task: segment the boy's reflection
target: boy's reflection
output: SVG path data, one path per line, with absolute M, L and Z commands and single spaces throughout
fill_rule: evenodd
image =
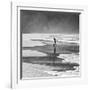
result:
M 53 51 L 54 49 L 53 54 L 53 64 L 55 64 L 55 59 L 57 58 L 56 55 L 57 57 L 56 52 L 56 38 L 54 36 L 53 41 L 54 39 L 53 49 L 54 47 Z

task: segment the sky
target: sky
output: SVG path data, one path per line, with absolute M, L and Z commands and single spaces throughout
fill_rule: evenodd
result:
M 55 12 L 51 11 L 41 11 L 25 10 L 21 10 L 20 13 L 20 29 L 22 33 L 54 33 L 69 34 L 78 34 L 79 32 L 79 13 L 75 13 L 63 12 L 59 12 L 53 11 Z

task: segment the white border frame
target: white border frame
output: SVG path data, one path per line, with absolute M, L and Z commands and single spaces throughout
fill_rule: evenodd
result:
M 11 41 L 12 47 L 11 51 L 12 55 L 11 60 L 12 58 L 11 63 L 11 69 L 12 67 L 11 72 L 12 70 L 11 84 L 12 88 L 25 87 L 36 87 L 45 86 L 43 87 L 48 86 L 54 86 L 59 85 L 57 86 L 64 85 L 69 85 L 73 84 L 74 85 L 79 84 L 83 84 L 87 82 L 87 61 L 84 60 L 88 59 L 84 56 L 87 56 L 85 52 L 86 52 L 85 46 L 85 42 L 87 42 L 86 37 L 84 37 L 86 34 L 85 30 L 87 30 L 87 8 L 84 6 L 73 6 L 69 5 L 71 6 L 64 5 L 66 6 L 62 5 L 58 4 L 59 5 L 49 4 L 38 4 L 40 5 L 36 4 L 24 3 L 18 2 L 14 2 L 12 3 L 11 4 L 11 31 L 12 29 L 11 36 L 12 40 Z M 50 79 L 30 80 L 31 79 L 27 80 L 20 80 L 20 22 L 19 24 L 20 20 L 21 19 L 18 19 L 20 15 L 19 11 L 21 10 L 19 9 L 23 9 L 28 10 L 26 9 L 32 10 L 30 9 L 35 10 L 42 10 L 55 11 L 72 12 L 77 12 L 81 13 L 80 16 L 80 40 L 81 46 L 80 50 L 81 52 L 80 51 L 81 57 L 80 57 L 81 59 L 81 77 L 67 78 Z M 27 7 L 27 8 L 25 7 L 26 5 Z M 21 7 L 22 6 L 24 7 Z

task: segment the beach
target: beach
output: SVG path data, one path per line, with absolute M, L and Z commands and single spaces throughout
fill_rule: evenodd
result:
M 39 78 L 56 77 L 75 77 L 80 76 L 80 66 L 79 49 L 79 42 L 80 44 L 79 40 L 78 35 L 60 35 L 58 34 L 54 35 L 56 37 L 57 41 L 56 51 L 54 51 L 53 46 L 53 38 L 52 40 L 53 35 L 52 34 L 23 34 L 22 51 L 22 77 L 23 79 L 30 78 Z

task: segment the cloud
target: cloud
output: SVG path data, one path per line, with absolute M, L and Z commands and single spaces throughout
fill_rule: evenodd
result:
M 25 10 L 21 10 L 21 29 L 22 33 L 79 33 L 79 13 L 70 13 L 60 12 L 56 12 L 40 11 L 35 11 Z

